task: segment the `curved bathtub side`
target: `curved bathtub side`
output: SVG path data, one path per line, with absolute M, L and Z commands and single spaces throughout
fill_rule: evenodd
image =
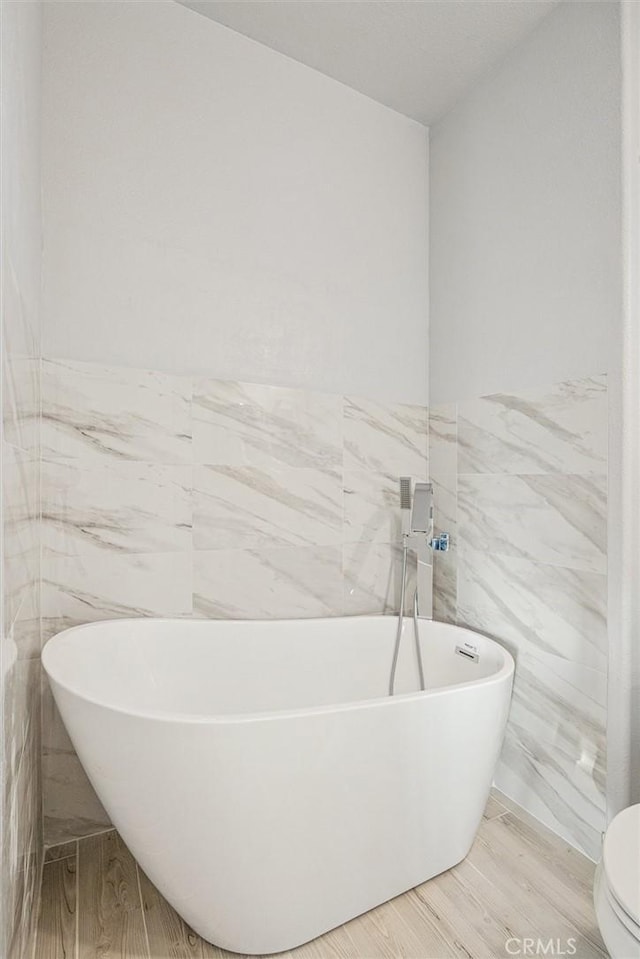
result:
M 271 953 L 294 948 L 455 865 L 467 854 L 480 822 L 502 742 L 511 691 L 511 673 L 494 680 L 423 695 L 295 716 L 195 724 L 129 716 L 88 702 L 53 683 L 56 700 L 83 765 L 117 828 L 145 871 L 171 904 L 201 936 L 228 950 L 249 954 Z

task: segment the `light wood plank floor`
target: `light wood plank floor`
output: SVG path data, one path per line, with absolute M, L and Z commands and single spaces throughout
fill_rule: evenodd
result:
M 600 959 L 607 956 L 594 917 L 591 894 L 594 865 L 497 792 L 490 799 L 477 839 L 467 859 L 450 871 L 299 948 L 281 955 L 286 959 L 496 959 L 514 954 L 519 943 L 505 944 L 513 939 L 555 940 L 553 955 L 568 953 L 573 939 L 576 959 Z M 141 871 L 115 830 L 48 850 L 44 870 L 41 907 L 34 959 L 234 959 L 238 957 L 201 940 L 179 917 Z

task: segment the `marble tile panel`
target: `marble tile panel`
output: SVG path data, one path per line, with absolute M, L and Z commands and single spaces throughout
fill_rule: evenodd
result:
M 19 659 L 16 654 L 15 646 L 10 639 L 4 639 L 3 656 L 2 739 L 4 760 L 9 773 L 8 782 L 15 778 L 20 760 L 30 744 L 40 735 L 40 665 L 37 659 Z
M 595 861 L 600 857 L 601 833 L 605 826 L 605 800 L 589 769 L 584 769 L 573 753 L 567 754 L 559 747 L 541 740 L 515 723 L 509 723 L 494 782 L 499 789 L 559 835 Z
M 343 542 L 358 542 L 399 543 L 401 536 L 401 522 L 399 476 L 394 474 L 378 472 L 370 470 L 347 470 L 344 474 L 344 517 Z M 424 482 L 424 476 L 414 476 L 411 480 Z
M 201 465 L 249 467 L 268 469 L 283 467 L 338 469 L 342 464 L 342 397 L 337 395 L 229 381 L 199 378 L 194 381 L 193 412 L 193 437 L 195 462 Z
M 606 571 L 606 476 L 546 475 L 467 475 L 458 476 L 458 539 L 460 548 L 466 546 L 507 556 L 535 560 L 549 564 L 602 573 Z
M 459 405 L 458 443 L 459 459 L 458 468 L 461 473 L 506 473 L 511 474 L 562 473 L 571 474 L 602 473 L 606 471 L 608 434 L 606 375 L 562 382 L 547 389 L 508 394 L 496 394 L 464 402 Z
M 40 584 L 38 580 L 26 585 L 22 592 L 22 597 L 16 617 L 11 628 L 11 639 L 15 646 L 18 659 L 35 659 L 39 658 L 41 646 L 40 629 Z
M 39 443 L 40 392 L 40 360 L 32 356 L 24 355 L 5 355 L 3 359 L 2 404 L 3 437 L 5 442 L 25 450 L 37 450 Z
M 440 621 L 455 623 L 457 612 L 457 549 L 458 545 L 457 502 L 457 478 L 455 474 L 440 473 L 431 475 L 434 492 L 434 529 L 436 537 L 443 533 L 449 533 L 450 543 L 448 552 L 436 552 L 433 557 L 434 611 L 434 618 Z
M 49 753 L 62 752 L 73 752 L 73 746 L 56 705 L 46 673 L 42 669 L 41 688 L 42 731 L 42 748 Z
M 525 653 L 518 654 L 509 722 L 526 731 L 534 738 L 560 749 L 565 756 L 573 756 L 582 773 L 591 777 L 600 791 L 604 793 L 606 770 L 606 673 L 550 655 Z
M 54 701 L 47 679 L 43 675 L 42 692 L 42 758 L 44 797 L 43 808 L 45 845 L 52 845 L 69 839 L 98 832 L 110 825 L 110 820 L 88 779 L 72 745 Z
M 43 360 L 42 367 L 43 415 L 42 420 L 42 451 L 45 458 L 81 459 L 102 462 L 107 458 L 155 463 L 186 464 L 191 463 L 191 378 L 164 373 L 63 360 Z
M 3 568 L 3 614 L 4 628 L 9 629 L 17 616 L 19 608 L 23 601 L 24 591 L 37 582 L 39 563 L 38 499 L 39 487 L 39 465 L 36 451 L 27 451 L 3 442 L 2 446 Z
M 39 732 L 34 723 L 27 741 L 22 751 L 15 773 L 6 784 L 5 795 L 5 808 L 8 813 L 11 835 L 9 845 L 9 852 L 11 860 L 11 870 L 15 873 L 27 871 L 35 858 L 40 854 L 42 848 L 40 775 Z
M 400 606 L 402 571 L 402 549 L 397 545 L 363 541 L 355 543 L 347 543 L 342 547 L 344 586 L 344 615 L 387 614 L 397 613 Z M 415 560 L 410 552 L 408 560 L 408 570 L 405 600 L 405 612 L 411 611 L 415 588 Z
M 77 838 L 103 831 L 111 826 L 109 818 L 93 789 L 75 752 L 54 752 L 45 748 L 43 752 L 43 774 L 45 786 L 44 797 L 44 831 L 45 843 L 53 845 L 67 840 L 71 837 Z
M 198 551 L 194 553 L 194 615 L 215 619 L 226 618 L 272 619 L 277 618 L 302 618 L 340 615 L 342 611 L 342 588 L 340 547 L 326 546 L 322 547 L 296 547 L 255 550 L 244 549 Z
M 21 959 L 29 954 L 34 925 L 43 848 L 41 805 L 41 769 L 39 739 L 39 714 L 33 718 L 28 739 L 25 744 L 16 767 L 11 770 L 3 763 L 2 845 L 0 870 L 2 875 L 3 912 L 6 921 L 4 949 L 7 959 Z
M 455 473 L 438 473 L 431 475 L 430 479 L 433 485 L 434 499 L 434 526 L 436 534 L 444 532 L 449 532 L 453 540 L 457 532 L 458 516 L 457 489 L 457 477 Z
M 36 141 L 38 118 L 37 85 L 30 69 L 38 43 L 40 14 L 37 4 L 14 5 L 16 16 L 7 16 L 8 61 L 7 83 L 8 115 L 16 112 L 15 136 L 2 143 L 3 184 L 7 171 L 6 212 L 3 204 L 3 237 L 0 268 L 1 338 L 1 503 L 0 557 L 2 612 L 0 618 L 0 956 L 4 959 L 30 959 L 37 916 L 42 846 L 39 666 L 39 517 L 40 303 L 40 187 L 37 154 L 23 149 Z M 6 106 L 4 82 L 1 105 Z M 5 109 L 1 123 L 5 134 Z
M 192 609 L 192 561 L 190 552 L 174 552 L 133 554 L 111 551 L 85 543 L 76 547 L 72 556 L 47 548 L 43 549 L 42 612 L 44 636 L 70 626 L 105 619 L 145 616 L 189 616 Z
M 508 646 L 513 653 L 552 654 L 570 662 L 604 672 L 607 665 L 607 582 L 604 574 L 548 565 L 485 551 L 463 548 L 458 555 L 458 619 L 460 624 L 498 638 Z
M 423 406 L 398 404 L 382 404 L 366 399 L 350 396 L 344 398 L 344 470 L 370 470 L 399 476 L 404 475 L 427 477 L 428 473 L 428 409 Z
M 254 467 L 197 466 L 194 473 L 193 516 L 195 549 L 260 549 L 265 547 L 330 545 L 339 544 L 342 539 L 342 477 L 339 471 L 312 469 L 261 469 Z
M 436 621 L 457 624 L 457 556 L 455 542 L 454 540 L 448 552 L 435 553 L 433 563 L 433 617 Z
M 430 476 L 434 490 L 434 525 L 436 534 L 449 533 L 450 547 L 448 552 L 434 554 L 434 594 L 433 607 L 435 620 L 455 624 L 457 616 L 457 537 L 458 516 L 457 493 L 457 412 L 454 403 L 429 408 L 429 458 Z
M 429 444 L 429 468 L 431 477 L 445 475 L 456 475 L 458 467 L 457 460 L 458 456 L 457 443 L 457 408 L 455 404 L 441 404 L 430 407 L 428 412 Z
M 114 458 L 103 462 L 68 460 L 42 461 L 43 485 L 42 524 L 43 543 L 54 551 L 69 556 L 85 544 L 107 550 L 136 553 L 190 550 L 192 545 L 191 466 L 126 461 Z

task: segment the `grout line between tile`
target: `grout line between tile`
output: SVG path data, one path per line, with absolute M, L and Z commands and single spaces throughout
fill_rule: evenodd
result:
M 135 861 L 136 877 L 139 901 L 140 905 L 143 926 L 148 956 L 152 959 L 151 954 L 150 943 L 146 919 L 141 887 L 140 874 L 140 868 L 136 859 Z
M 87 840 L 116 830 L 116 828 L 112 825 L 96 831 L 79 837 L 72 837 L 69 839 L 59 843 L 53 843 L 45 846 L 45 852 L 49 849 L 71 842 L 78 844 L 84 840 Z M 67 859 L 71 857 L 63 857 Z M 73 852 L 69 855 L 72 856 Z

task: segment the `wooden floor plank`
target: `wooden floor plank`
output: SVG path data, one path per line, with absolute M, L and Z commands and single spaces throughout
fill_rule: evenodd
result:
M 48 847 L 45 850 L 44 861 L 45 863 L 71 857 L 77 857 L 77 840 L 73 840 L 71 841 Z
M 472 853 L 460 865 L 415 889 L 288 953 L 280 954 L 280 959 L 496 959 L 507 956 L 506 943 L 510 938 L 577 939 L 579 959 L 603 959 L 606 955 L 598 932 L 592 904 L 593 863 L 524 814 L 521 818 L 497 796 L 491 795 Z M 77 862 L 75 857 L 46 862 L 35 959 L 242 959 L 203 940 L 187 926 L 138 867 L 116 832 L 111 832 L 79 841 Z
M 76 952 L 77 884 L 77 860 L 75 856 L 46 863 L 43 870 L 40 912 L 36 935 L 36 956 L 40 959 L 75 959 Z
M 371 959 L 392 959 L 399 956 L 414 956 L 419 943 L 410 928 L 403 923 L 397 912 L 385 904 L 352 920 L 344 926 L 354 946 L 353 956 L 367 956 Z
M 590 896 L 595 872 L 595 864 L 568 843 L 530 818 L 525 818 L 510 812 L 501 818 L 502 827 L 511 833 L 518 845 L 527 853 L 531 852 L 537 857 L 542 857 L 549 862 L 553 862 L 571 886 Z
M 467 861 L 495 886 L 514 901 L 538 929 L 566 927 L 568 936 L 573 932 L 590 943 L 599 952 L 604 949 L 598 929 L 592 902 L 592 884 L 583 885 L 563 875 L 557 860 L 545 857 L 540 850 L 532 851 L 509 833 L 508 826 L 496 827 L 493 822 L 482 825 Z
M 589 938 L 599 945 L 592 902 L 592 885 L 593 865 L 583 857 L 579 857 L 583 861 L 578 863 L 578 855 L 573 849 L 570 854 L 554 853 L 553 848 L 543 843 L 535 844 L 530 826 L 517 819 L 510 813 L 505 816 L 483 823 L 470 856 L 470 861 L 483 871 L 477 860 L 481 851 L 501 865 L 503 873 L 508 873 L 514 886 L 518 885 L 528 894 L 534 894 L 547 903 L 551 915 L 560 914 Z M 500 873 L 496 873 L 496 883 Z
M 200 939 L 201 956 L 205 959 L 243 959 L 243 957 L 238 954 L 227 951 L 203 939 Z M 156 959 L 155 955 L 152 952 L 152 959 Z
M 547 942 L 550 938 L 561 944 L 556 952 L 564 945 L 565 952 L 570 949 L 570 940 L 574 940 L 578 957 L 582 959 L 603 959 L 603 952 L 588 936 L 579 933 L 575 926 L 558 912 L 549 908 L 549 904 L 531 891 L 521 895 L 521 889 L 514 881 L 507 862 L 502 861 L 500 870 L 488 877 L 468 857 L 453 872 L 458 878 L 462 878 L 468 887 L 472 888 L 492 917 L 498 917 L 508 933 L 508 938 L 513 938 L 521 942 L 527 938 Z M 501 955 L 508 955 L 505 938 Z
M 423 947 L 423 957 L 442 959 L 454 959 L 467 954 L 441 924 L 438 916 L 416 903 L 415 898 L 408 893 L 392 900 L 391 904 L 404 920 L 413 930 Z
M 495 795 L 491 794 L 487 802 L 483 816 L 484 819 L 491 819 L 501 815 L 507 812 L 507 808 L 497 799 Z
M 345 926 L 341 926 L 301 946 L 291 950 L 290 955 L 293 959 L 353 959 L 358 956 L 354 944 L 347 932 Z
M 507 823 L 517 827 L 519 839 L 529 847 L 556 859 L 578 879 L 591 888 L 595 865 L 590 859 L 581 853 L 568 842 L 506 796 L 494 790 L 493 793 L 501 804 L 505 806 L 508 814 L 504 819 Z
M 151 957 L 155 959 L 244 959 L 240 954 L 229 952 L 203 939 L 187 924 L 164 898 L 138 865 L 138 876 L 141 898 Z M 289 959 L 289 953 L 279 953 L 280 959 Z
M 139 894 L 136 863 L 117 833 L 113 831 L 82 840 L 79 844 L 78 871 L 78 959 L 149 959 L 150 955 L 144 923 L 142 905 Z
M 459 953 L 478 959 L 494 959 L 505 954 L 505 944 L 512 935 L 504 913 L 492 914 L 485 901 L 474 886 L 467 883 L 462 875 L 449 871 L 414 890 L 412 902 L 417 908 L 426 907 L 437 920 L 444 936 Z
M 203 941 L 182 919 L 162 896 L 143 871 L 138 867 L 138 876 L 145 924 L 149 943 L 151 957 L 161 956 L 165 959 L 203 959 Z M 218 951 L 217 959 L 222 954 Z

